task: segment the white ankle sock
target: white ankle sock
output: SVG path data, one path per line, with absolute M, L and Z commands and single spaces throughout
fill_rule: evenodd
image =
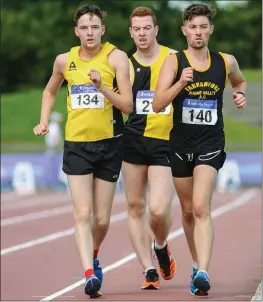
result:
M 198 265 L 197 262 L 193 261 L 193 267 L 194 269 L 198 269 Z
M 155 250 L 156 249 L 162 249 L 166 246 L 167 242 L 166 241 L 162 244 L 164 245 L 160 245 L 155 242 L 154 243 Z
M 146 275 L 149 270 L 154 269 L 156 268 L 152 266 L 151 266 L 149 267 L 146 269 L 145 268 L 144 274 Z

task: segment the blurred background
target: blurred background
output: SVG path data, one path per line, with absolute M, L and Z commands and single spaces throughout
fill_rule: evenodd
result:
M 186 42 L 180 28 L 182 23 L 182 10 L 190 4 L 204 2 L 217 8 L 217 14 L 214 20 L 215 29 L 208 46 L 212 50 L 233 54 L 237 59 L 248 84 L 247 102 L 249 106 L 244 110 L 237 110 L 232 101 L 231 87 L 227 86 L 224 96 L 224 104 L 227 162 L 219 174 L 218 189 L 233 189 L 243 186 L 253 186 L 262 184 L 261 176 L 262 116 L 261 99 L 262 83 L 262 5 L 261 1 L 144 1 L 73 1 L 63 0 L 49 1 L 25 0 L 18 2 L 14 0 L 2 0 L 1 19 L 1 76 L 0 80 L 1 98 L 1 191 L 15 191 L 27 193 L 44 190 L 67 190 L 67 183 L 65 175 L 61 170 L 64 127 L 66 120 L 66 90 L 64 84 L 57 97 L 55 107 L 51 118 L 52 132 L 48 138 L 33 136 L 32 128 L 39 122 L 42 92 L 51 74 L 54 60 L 58 54 L 68 51 L 72 47 L 80 44 L 74 33 L 73 14 L 77 7 L 86 4 L 96 4 L 109 13 L 105 20 L 107 29 L 102 41 L 109 41 L 131 55 L 135 48 L 128 32 L 130 13 L 138 6 L 148 6 L 154 9 L 160 29 L 158 37 L 159 43 L 178 50 L 186 49 Z M 118 190 L 122 190 L 122 182 L 120 177 Z

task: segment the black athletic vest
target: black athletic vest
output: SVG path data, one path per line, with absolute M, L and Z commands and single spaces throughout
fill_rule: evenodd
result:
M 173 128 L 170 134 L 170 145 L 171 151 L 180 153 L 189 152 L 208 151 L 218 149 L 224 149 L 225 143 L 224 127 L 222 111 L 223 105 L 223 94 L 226 83 L 227 73 L 227 66 L 223 54 L 210 51 L 208 68 L 204 70 L 194 70 L 194 78 L 193 82 L 189 82 L 173 101 L 173 106 L 174 110 L 173 117 Z M 178 71 L 176 77 L 175 82 L 179 81 L 183 69 L 192 66 L 185 50 L 175 54 L 178 62 Z

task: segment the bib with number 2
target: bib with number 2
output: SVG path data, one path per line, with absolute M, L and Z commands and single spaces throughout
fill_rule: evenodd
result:
M 218 118 L 217 113 L 217 100 L 209 100 L 189 99 L 185 99 L 183 103 L 182 118 L 182 123 L 190 124 L 207 125 L 215 125 L 217 121 Z
M 71 88 L 71 99 L 72 109 L 99 109 L 104 108 L 104 95 L 98 91 L 95 85 L 91 84 L 84 84 L 82 85 L 72 85 Z
M 154 92 L 150 90 L 141 90 L 137 92 L 136 99 L 136 113 L 139 114 L 146 114 L 144 115 L 151 114 L 156 114 L 153 110 L 152 105 L 153 98 L 154 96 Z M 158 114 L 162 114 L 169 115 L 170 113 L 170 105 L 169 105 L 165 108 L 159 113 Z

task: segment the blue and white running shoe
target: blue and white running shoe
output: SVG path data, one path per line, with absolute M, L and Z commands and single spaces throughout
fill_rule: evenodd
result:
M 93 262 L 93 266 L 94 272 L 97 278 L 100 280 L 100 281 L 102 285 L 103 279 L 103 273 L 101 267 L 99 265 L 99 261 L 97 257 L 95 258 L 94 258 Z
M 193 295 L 197 295 L 198 290 L 193 284 L 193 280 L 195 276 L 198 271 L 198 269 L 193 268 L 192 274 L 191 276 L 190 289 L 190 293 Z
M 101 287 L 101 283 L 99 279 L 94 275 L 92 275 L 86 278 L 85 289 L 85 294 L 91 296 L 89 297 L 94 298 L 98 297 L 98 294 Z
M 199 271 L 198 270 L 192 280 L 193 285 L 197 290 L 195 293 L 195 295 L 207 295 L 207 293 L 210 289 L 211 286 L 208 274 L 206 271 L 200 270 Z

